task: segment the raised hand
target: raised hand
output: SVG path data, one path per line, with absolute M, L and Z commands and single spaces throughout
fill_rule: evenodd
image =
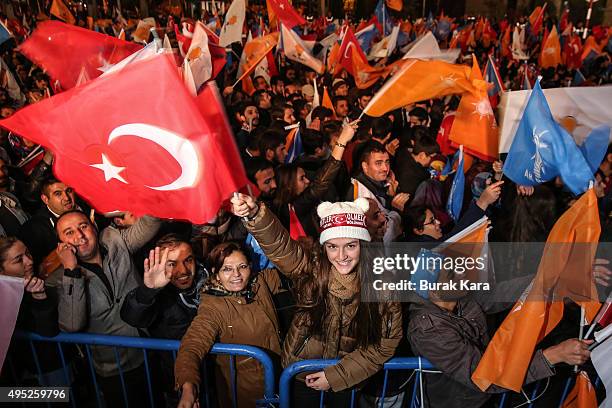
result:
M 156 249 L 150 251 L 149 258 L 144 260 L 144 282 L 145 286 L 152 289 L 163 288 L 170 282 L 172 275 L 171 271 L 166 271 L 166 264 L 168 256 L 169 248 L 165 248 L 162 253 L 160 246 L 155 248 Z
M 501 188 L 504 182 L 505 181 L 498 181 L 487 186 L 485 190 L 481 194 L 480 198 L 475 202 L 481 209 L 486 210 L 487 207 L 495 202 L 499 197 L 501 193 Z
M 254 197 L 240 193 L 236 193 L 231 199 L 230 201 L 232 205 L 232 213 L 239 217 L 252 217 L 256 214 L 258 210 L 258 206 L 256 201 Z

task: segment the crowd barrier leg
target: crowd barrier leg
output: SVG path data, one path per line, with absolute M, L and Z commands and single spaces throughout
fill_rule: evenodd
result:
M 154 400 L 153 395 L 151 378 L 150 374 L 148 358 L 148 354 L 146 349 L 142 349 L 143 351 L 146 378 L 147 382 L 147 387 L 150 405 L 153 408 L 154 408 Z
M 117 366 L 119 371 L 119 375 L 122 391 L 122 396 L 126 407 L 129 407 L 129 403 L 127 393 L 123 371 L 121 365 L 117 347 L 113 347 L 113 349 Z
M 572 381 L 572 377 L 570 376 L 567 380 L 565 384 L 564 388 L 559 404 L 559 408 L 561 408 L 569 392 L 571 385 Z
M 531 397 L 529 398 L 530 404 L 529 402 L 528 408 L 532 408 L 533 406 L 533 402 L 535 398 L 536 397 L 540 387 L 540 381 L 537 381 L 531 394 Z
M 380 408 L 383 408 L 384 406 L 384 400 L 386 392 L 388 382 L 388 378 L 389 370 L 385 370 L 384 378 L 383 382 L 383 386 L 380 398 Z
M 43 374 L 42 371 L 38 357 L 38 355 L 35 347 L 33 341 L 30 340 L 29 343 L 30 347 L 36 368 L 39 380 L 43 378 Z M 49 402 L 46 402 L 46 406 L 50 408 L 51 406 Z
M 58 352 L 62 365 L 64 376 L 65 381 L 67 385 L 71 385 L 71 382 L 70 377 L 66 363 L 65 356 L 63 350 L 62 343 L 57 343 Z M 77 408 L 76 404 L 75 395 L 73 391 L 73 387 L 70 386 L 69 390 L 70 400 L 72 408 Z
M 86 343 L 85 346 L 87 356 L 88 364 L 90 369 L 90 373 L 92 377 L 92 381 L 94 385 L 94 387 L 96 398 L 98 408 L 103 408 L 103 406 L 102 402 L 100 398 L 100 389 L 99 389 L 95 371 L 93 364 L 92 354 L 91 353 L 90 346 Z

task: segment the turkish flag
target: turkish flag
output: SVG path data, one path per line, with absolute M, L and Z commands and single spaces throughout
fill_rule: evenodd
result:
M 278 27 L 280 31 L 280 23 L 281 23 L 290 28 L 300 25 L 306 24 L 306 20 L 299 14 L 287 0 L 267 0 L 267 6 L 270 28 Z M 277 18 L 281 21 L 280 22 L 276 20 Z
M 72 186 L 97 209 L 102 212 L 119 210 L 152 215 L 164 218 L 184 219 L 197 223 L 205 223 L 215 216 L 222 201 L 247 183 L 246 178 L 220 98 L 214 85 L 207 85 L 198 97 L 191 96 L 183 85 L 171 56 L 162 54 L 147 60 L 130 64 L 125 68 L 25 108 L 0 123 L 4 127 L 35 142 L 50 148 L 55 154 L 54 171 L 59 179 Z
M 58 80 L 62 90 L 70 89 L 77 85 L 79 77 L 85 77 L 91 80 L 101 75 L 105 69 L 141 49 L 141 45 L 121 40 L 117 38 L 54 20 L 50 20 L 39 23 L 36 30 L 32 34 L 18 49 L 23 54 L 46 71 L 54 82 Z
M 348 28 L 341 44 L 338 56 L 339 61 L 339 65 L 346 69 L 354 78 L 358 74 L 355 71 L 353 53 L 356 53 L 355 58 L 367 63 L 367 59 L 358 41 L 350 28 Z

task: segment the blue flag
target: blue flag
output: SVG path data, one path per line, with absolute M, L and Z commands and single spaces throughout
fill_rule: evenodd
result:
M 441 41 L 447 38 L 450 33 L 451 23 L 447 20 L 443 20 L 439 21 L 435 30 L 434 34 L 438 41 Z
M 374 39 L 378 34 L 378 31 L 373 23 L 354 34 L 365 54 L 368 54 Z
M 531 93 L 504 165 L 503 172 L 515 183 L 521 185 L 534 186 L 548 181 L 560 175 L 565 185 L 575 194 L 579 194 L 587 190 L 590 182 L 593 178 L 593 174 L 585 158 L 569 133 L 555 121 L 543 93 L 538 80 Z
M 489 55 L 485 69 L 485 73 L 484 77 L 485 81 L 494 84 L 488 91 L 488 96 L 492 97 L 496 95 L 500 95 L 504 90 L 502 81 L 498 71 L 491 55 Z
M 584 76 L 578 68 L 575 73 L 574 77 L 572 81 L 572 86 L 579 86 L 586 80 Z
M 10 39 L 11 37 L 12 39 L 12 35 L 11 33 L 5 25 L 0 21 L 0 44 L 1 44 Z
M 249 232 L 246 239 L 246 246 L 250 256 L 251 260 L 251 265 L 254 272 L 258 272 L 265 269 L 277 268 L 269 259 L 264 253 L 257 241 Z
M 287 151 L 287 155 L 285 158 L 285 164 L 291 163 L 300 156 L 303 152 L 303 147 L 299 127 L 291 137 L 291 132 L 288 137 L 288 142 L 290 143 L 289 147 Z
M 393 28 L 393 23 L 391 17 L 390 17 L 386 6 L 384 0 L 379 0 L 375 9 L 375 13 L 376 17 L 383 28 L 383 36 L 389 36 Z
M 455 222 L 459 219 L 463 203 L 464 190 L 465 186 L 465 175 L 463 169 L 464 163 L 464 159 L 462 147 L 455 153 L 453 163 L 458 162 L 457 169 L 452 184 L 446 207 L 447 212 Z
M 610 127 L 606 125 L 602 125 L 592 130 L 580 147 L 580 149 L 588 163 L 593 174 L 597 171 L 606 153 L 610 138 Z

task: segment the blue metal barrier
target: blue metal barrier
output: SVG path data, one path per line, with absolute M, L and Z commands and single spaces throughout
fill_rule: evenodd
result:
M 279 398 L 280 408 L 289 408 L 291 403 L 291 387 L 294 376 L 303 372 L 313 372 L 320 371 L 330 365 L 336 364 L 339 360 L 333 359 L 328 360 L 306 360 L 297 362 L 290 365 L 282 372 L 279 383 Z M 381 407 L 383 403 L 387 386 L 388 372 L 395 370 L 415 370 L 420 369 L 427 370 L 436 369 L 427 360 L 416 357 L 402 358 L 393 358 L 384 364 L 385 375 L 381 397 Z M 353 390 L 351 397 L 351 406 L 355 406 L 355 390 Z M 320 406 L 323 406 L 324 393 L 321 391 L 321 402 Z M 413 391 L 413 398 L 417 394 Z M 419 370 L 418 374 L 420 377 L 421 373 Z M 415 380 L 415 387 L 417 383 Z
M 69 375 L 63 351 L 61 347 L 62 343 L 85 345 L 87 357 L 96 395 L 98 407 L 102 407 L 99 390 L 93 365 L 90 345 L 113 347 L 119 371 L 124 401 L 128 402 L 127 398 L 122 368 L 119 364 L 119 359 L 117 347 L 141 349 L 143 351 L 148 392 L 149 402 L 153 407 L 153 398 L 151 378 L 147 357 L 147 350 L 164 351 L 171 352 L 174 360 L 181 341 L 176 340 L 102 335 L 85 333 L 61 333 L 54 337 L 44 337 L 34 333 L 21 331 L 14 332 L 14 338 L 29 342 L 38 374 L 42 377 L 42 372 L 35 347 L 33 342 L 48 342 L 57 344 L 63 366 L 64 376 L 68 384 Z M 253 346 L 237 344 L 223 344 L 219 343 L 214 345 L 209 353 L 220 355 L 230 355 L 231 369 L 235 372 L 235 356 L 242 356 L 254 358 L 263 366 L 264 374 L 264 397 L 258 403 L 267 404 L 276 402 L 274 365 L 270 357 L 265 351 Z M 232 375 L 232 389 L 235 398 L 235 375 Z M 72 406 L 76 407 L 73 394 L 71 398 Z
M 421 395 L 418 389 L 421 380 L 422 370 L 436 370 L 434 366 L 427 360 L 417 357 L 410 357 L 408 358 L 393 358 L 384 364 L 384 380 L 381 394 L 378 398 L 380 399 L 380 406 L 383 407 L 388 380 L 389 371 L 396 370 L 415 370 L 416 377 L 412 389 L 410 405 L 402 404 L 410 407 L 421 406 L 417 401 L 417 395 Z M 306 360 L 297 362 L 290 365 L 282 372 L 279 383 L 279 398 L 280 408 L 287 408 L 291 407 L 291 394 L 292 382 L 295 376 L 304 372 L 318 372 L 330 365 L 336 364 L 339 360 L 335 359 L 327 360 Z M 530 392 L 530 401 L 526 403 L 530 408 L 539 396 L 541 385 L 541 381 L 549 381 L 547 380 L 540 380 L 529 387 L 533 387 Z M 559 408 L 562 405 L 569 391 L 570 386 L 574 379 L 570 377 L 567 382 L 559 403 Z M 503 408 L 508 400 L 512 392 L 507 392 L 500 395 L 500 399 L 497 407 Z M 355 390 L 352 390 L 351 399 L 351 407 L 356 407 L 355 394 Z M 324 397 L 324 392 L 321 390 L 320 405 L 318 406 L 323 407 Z M 599 378 L 595 383 L 596 388 L 599 382 Z

